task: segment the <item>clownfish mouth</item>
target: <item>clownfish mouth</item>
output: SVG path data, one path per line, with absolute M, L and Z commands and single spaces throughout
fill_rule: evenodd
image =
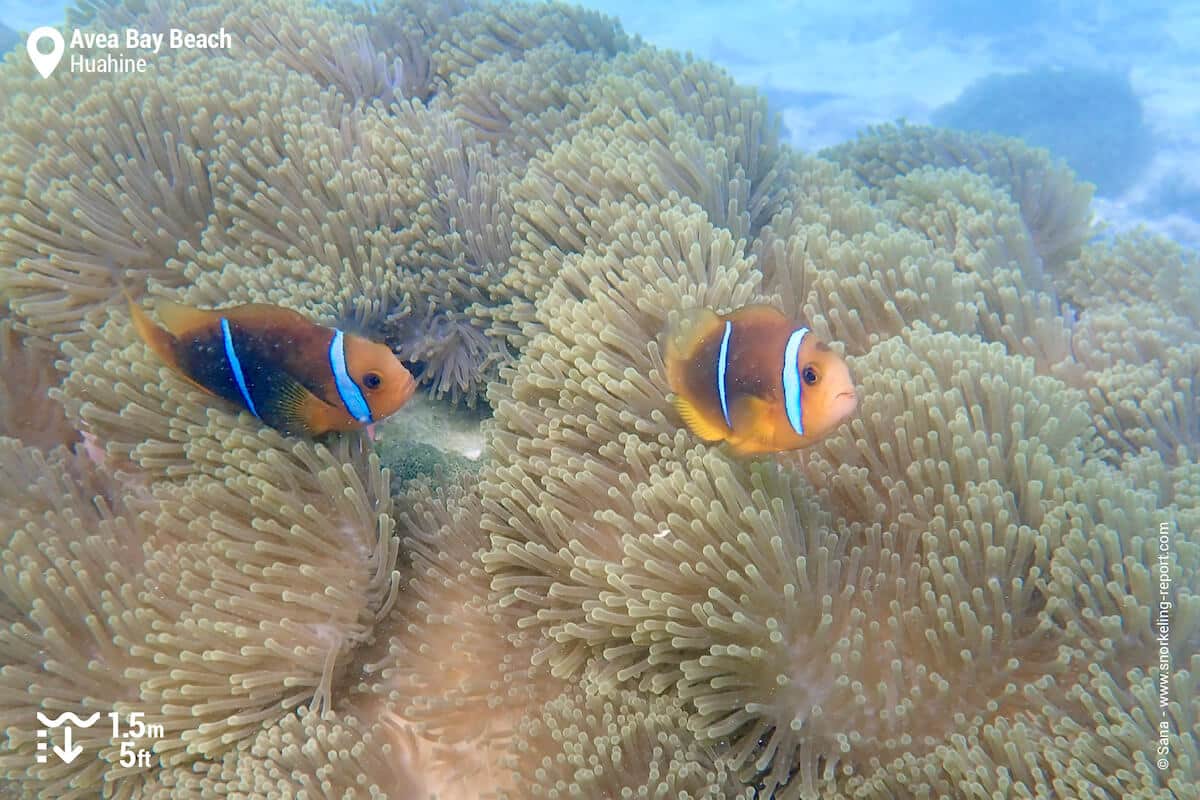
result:
M 834 405 L 836 415 L 840 420 L 844 420 L 852 414 L 857 406 L 857 393 L 853 390 L 848 390 L 839 393 L 835 396 Z

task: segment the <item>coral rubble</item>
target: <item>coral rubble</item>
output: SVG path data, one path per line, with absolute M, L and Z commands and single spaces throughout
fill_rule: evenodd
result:
M 0 794 L 41 798 L 242 796 L 838 798 L 1056 796 L 1186 797 L 1200 778 L 1200 593 L 1200 272 L 1195 255 L 1149 234 L 1094 240 L 1087 188 L 1063 165 L 1010 139 L 892 125 L 816 157 L 783 148 L 762 99 L 709 64 L 645 46 L 604 17 L 567 6 L 387 1 L 369 4 L 125 2 L 94 0 L 72 15 L 75 26 L 227 28 L 234 48 L 159 54 L 150 74 L 37 79 L 22 58 L 0 63 L 0 711 L 8 745 L 0 755 Z M 463 405 L 483 450 L 478 462 L 434 457 L 461 444 L 397 421 L 379 451 L 357 434 L 316 443 L 287 438 L 201 393 L 156 361 L 132 333 L 123 293 L 210 305 L 270 301 L 383 338 L 420 371 L 433 404 Z M 768 301 L 799 317 L 846 355 L 860 386 L 860 413 L 815 448 L 749 461 L 694 440 L 672 411 L 658 337 L 675 315 L 695 306 L 726 310 Z M 140 715 L 156 728 L 149 769 L 122 765 L 120 743 L 93 729 L 78 739 L 89 755 L 70 764 L 36 762 L 36 711 Z

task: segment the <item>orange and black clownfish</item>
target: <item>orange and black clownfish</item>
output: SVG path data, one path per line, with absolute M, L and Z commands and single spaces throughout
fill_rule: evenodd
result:
M 665 361 L 670 387 L 676 394 L 675 406 L 689 429 L 700 438 L 711 442 L 726 441 L 737 454 L 757 454 L 802 448 L 814 444 L 840 425 L 856 409 L 857 397 L 846 362 L 806 328 L 797 325 L 772 306 L 750 305 L 722 316 L 705 309 L 688 312 L 666 335 Z
M 136 332 L 161 359 L 198 387 L 241 406 L 267 424 L 286 433 L 312 436 L 364 428 L 373 439 L 373 425 L 397 410 L 413 395 L 416 382 L 388 346 L 312 322 L 294 310 L 264 304 L 250 304 L 209 311 L 161 301 L 156 310 L 165 327 L 156 326 L 141 308 L 130 300 L 129 304 Z

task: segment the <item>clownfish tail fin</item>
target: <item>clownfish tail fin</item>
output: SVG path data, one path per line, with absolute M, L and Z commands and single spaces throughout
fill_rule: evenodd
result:
M 177 364 L 175 353 L 176 338 L 166 330 L 155 324 L 141 307 L 125 292 L 135 330 L 144 343 L 162 360 L 173 367 Z

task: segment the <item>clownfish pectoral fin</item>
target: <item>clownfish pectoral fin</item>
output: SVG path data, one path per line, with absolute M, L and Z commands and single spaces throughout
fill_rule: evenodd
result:
M 772 404 L 762 397 L 751 395 L 742 395 L 731 403 L 730 417 L 734 427 L 746 430 L 755 429 L 760 429 L 764 426 L 774 424 L 771 416 Z
M 178 369 L 178 361 L 175 354 L 176 339 L 171 333 L 155 324 L 138 304 L 126 295 L 133 324 L 138 335 L 149 348 L 163 361 L 172 367 Z
M 739 398 L 732 403 L 730 417 L 737 435 L 730 438 L 730 444 L 734 451 L 740 455 L 767 452 L 777 449 L 775 445 L 776 418 L 778 413 L 770 402 L 760 397 L 747 395 Z
M 719 441 L 728 438 L 729 430 L 721 423 L 713 423 L 706 419 L 699 411 L 694 404 L 677 394 L 674 400 L 674 406 L 685 424 L 698 438 L 708 442 Z
M 327 426 L 321 425 L 319 421 L 324 415 L 323 402 L 294 378 L 282 371 L 275 371 L 263 387 L 257 390 L 255 400 L 258 415 L 269 424 L 291 434 L 315 436 L 325 432 Z

